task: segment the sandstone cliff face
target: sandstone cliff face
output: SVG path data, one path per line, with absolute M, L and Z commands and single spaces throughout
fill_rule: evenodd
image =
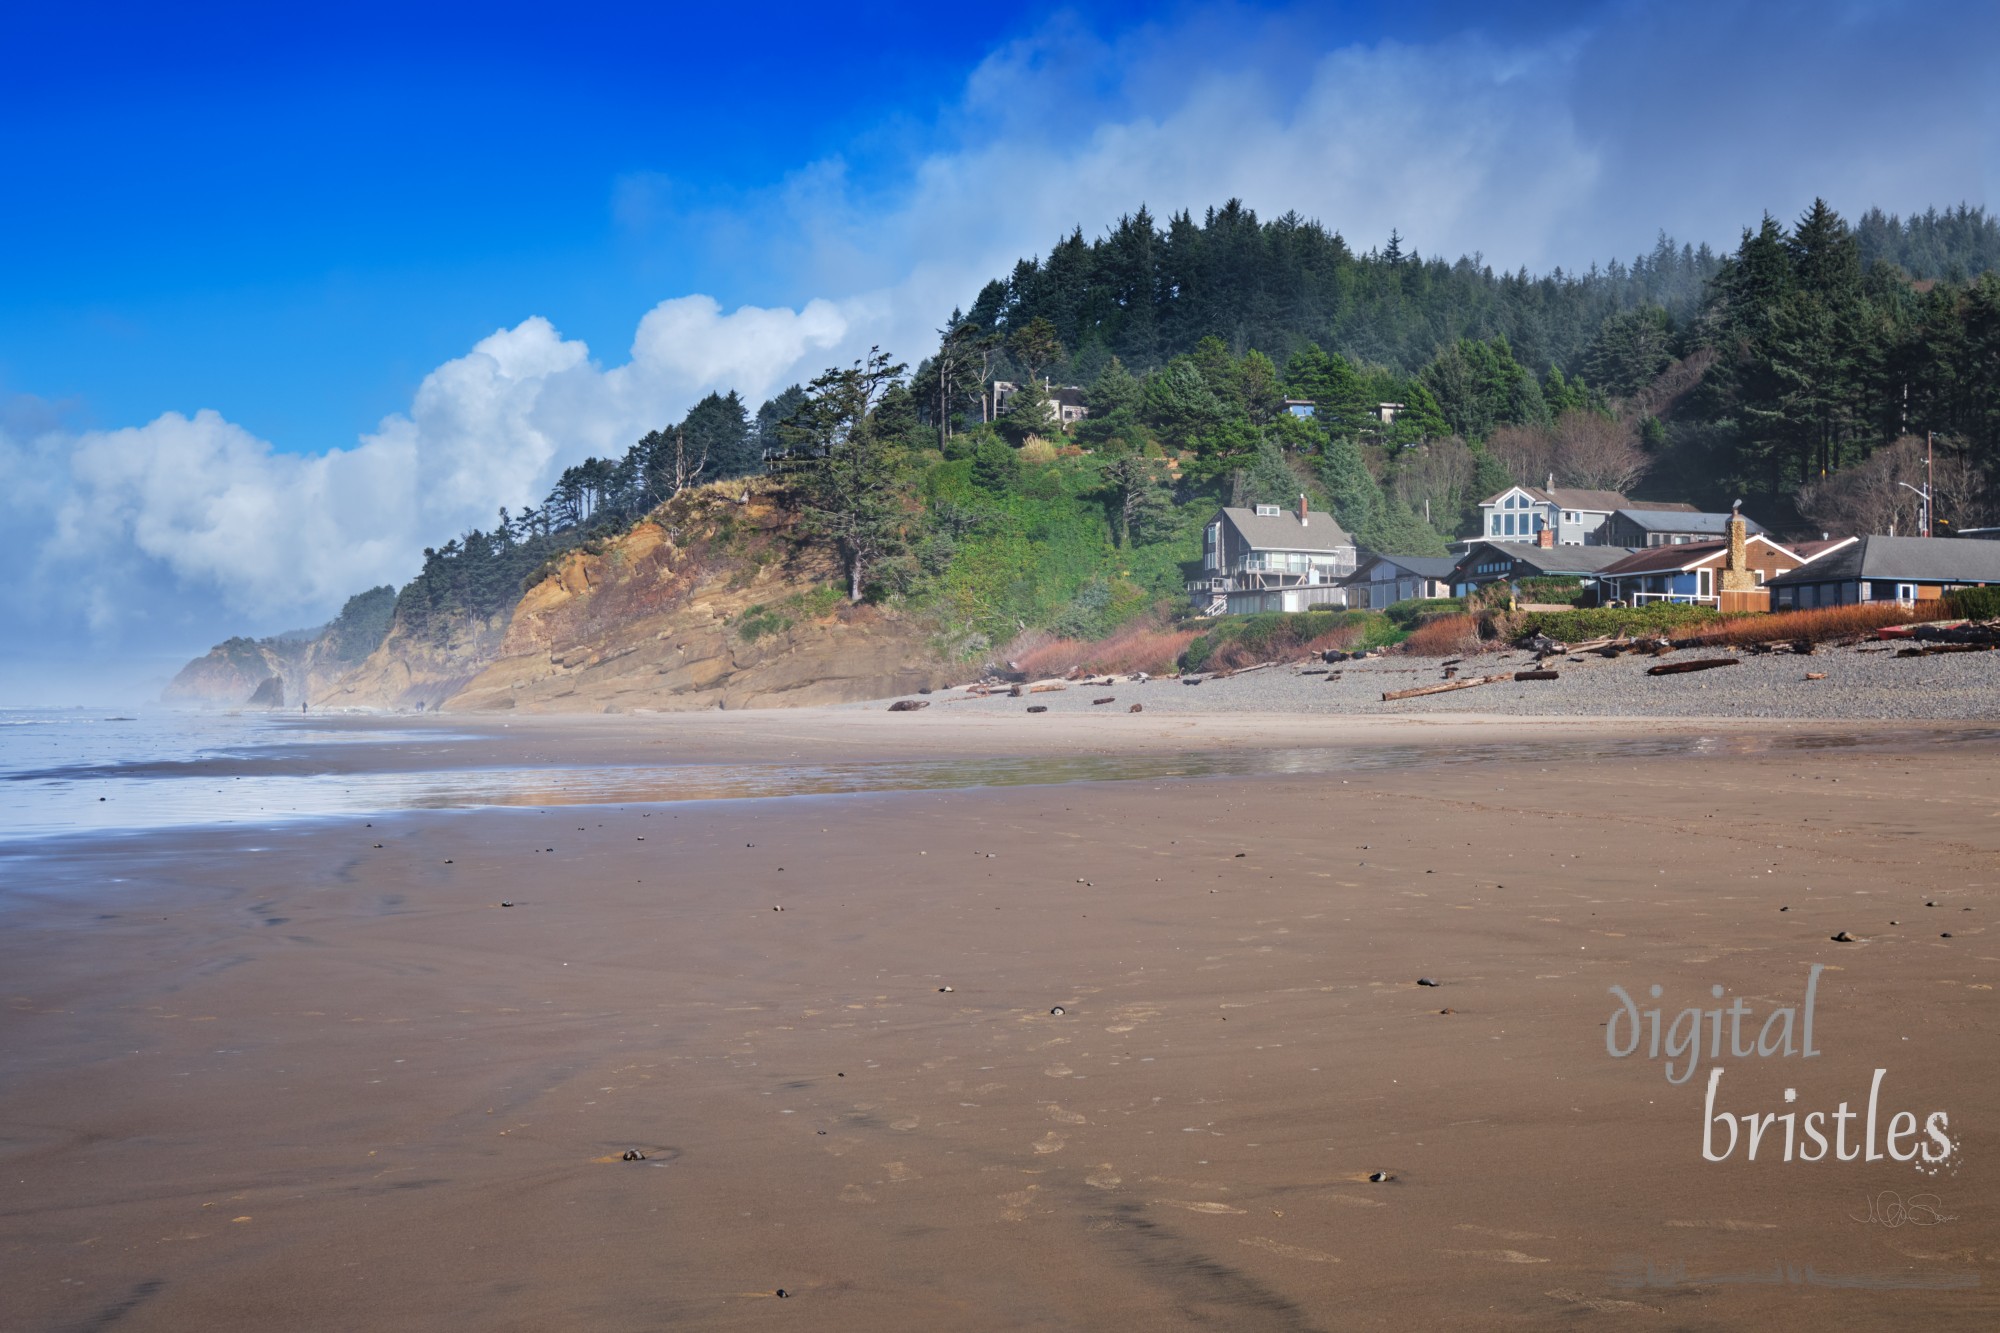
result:
M 926 646 L 921 627 L 869 607 L 852 607 L 826 591 L 840 572 L 825 554 L 790 542 L 789 517 L 765 494 L 752 494 L 744 504 L 708 493 L 677 528 L 694 536 L 682 547 L 659 522 L 645 522 L 601 552 L 576 551 L 517 605 L 499 656 L 444 705 L 450 710 L 607 711 L 799 706 L 872 698 L 942 683 L 946 670 Z
M 163 702 L 211 707 L 275 708 L 293 706 L 316 690 L 325 689 L 349 667 L 333 659 L 320 643 L 308 638 L 254 640 L 237 638 L 228 640 L 183 667 L 161 693 Z
M 448 711 L 598 712 L 790 706 L 868 699 L 943 683 L 949 672 L 928 647 L 922 626 L 872 607 L 851 607 L 828 590 L 840 574 L 829 554 L 794 540 L 791 517 L 764 486 L 737 482 L 688 493 L 663 512 L 616 539 L 572 551 L 499 622 L 477 627 L 445 647 L 413 644 L 397 630 L 357 669 L 313 697 L 314 705 L 444 709 Z

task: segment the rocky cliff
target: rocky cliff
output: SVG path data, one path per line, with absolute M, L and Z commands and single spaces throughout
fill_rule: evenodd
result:
M 735 482 L 692 490 L 619 537 L 589 543 L 560 557 L 504 617 L 464 628 L 445 643 L 417 642 L 399 626 L 356 668 L 312 693 L 313 706 L 442 709 L 448 711 L 600 712 L 789 706 L 874 698 L 942 683 L 949 673 L 928 645 L 922 624 L 874 606 L 851 606 L 831 588 L 840 575 L 828 551 L 797 538 L 793 516 L 766 484 Z
M 230 638 L 183 667 L 162 693 L 162 701 L 211 707 L 275 708 L 293 706 L 330 688 L 381 643 L 390 630 L 396 592 L 385 585 L 351 597 L 338 616 L 323 627 L 255 640 L 245 637 Z

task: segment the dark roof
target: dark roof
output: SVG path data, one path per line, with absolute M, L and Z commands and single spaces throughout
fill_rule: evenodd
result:
M 1726 535 L 1732 514 L 1700 512 L 1692 509 L 1644 508 L 1627 507 L 1617 510 L 1618 516 L 1644 531 Z M 1746 530 L 1752 534 L 1765 534 L 1768 530 L 1745 515 Z
M 1511 557 L 1516 561 L 1547 575 L 1575 575 L 1594 576 L 1633 553 L 1632 548 L 1611 546 L 1561 545 L 1546 548 L 1533 543 L 1517 543 L 1478 541 L 1455 563 L 1455 570 L 1463 571 L 1480 562 L 1485 550 Z
M 1366 574 L 1377 562 L 1387 562 L 1408 573 L 1426 579 L 1447 580 L 1460 563 L 1459 557 L 1430 557 L 1394 555 L 1379 553 L 1372 553 L 1358 563 L 1357 574 Z
M 1315 511 L 1309 513 L 1309 523 L 1301 526 L 1295 509 L 1287 507 L 1280 515 L 1259 517 L 1251 508 L 1224 507 L 1219 515 L 1232 525 L 1252 549 L 1318 552 L 1331 552 L 1354 545 L 1353 541 L 1330 513 Z
M 1697 565 L 1718 555 L 1726 556 L 1729 548 L 1728 542 L 1705 542 L 1650 547 L 1637 550 L 1601 571 L 1607 576 L 1676 571 Z
M 1637 549 L 1633 554 L 1602 571 L 1606 577 L 1684 570 L 1694 568 L 1717 557 L 1727 555 L 1730 544 L 1725 541 L 1661 545 Z M 1776 550 L 1804 560 L 1811 557 L 1801 556 L 1796 548 L 1784 546 L 1764 534 L 1752 534 L 1750 543 L 1761 543 Z
M 1804 562 L 1812 561 L 1825 554 L 1855 542 L 1858 538 L 1850 536 L 1837 539 L 1825 539 L 1812 541 L 1787 543 L 1787 548 Z
M 1831 552 L 1798 569 L 1770 580 L 1771 584 L 1798 584 L 1859 579 L 1873 579 L 1936 583 L 2000 583 L 2000 544 L 1984 541 L 1942 538 L 1863 536 L 1850 545 Z

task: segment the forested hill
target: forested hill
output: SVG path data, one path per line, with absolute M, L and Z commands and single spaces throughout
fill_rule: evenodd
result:
M 1214 336 L 1240 352 L 1258 348 L 1282 364 L 1291 351 L 1308 340 L 1361 364 L 1415 372 L 1456 339 L 1506 337 L 1518 362 L 1543 372 L 1551 363 L 1576 376 L 1607 319 L 1634 309 L 1659 309 L 1676 326 L 1698 315 L 1725 260 L 1706 245 L 1677 244 L 1663 233 L 1649 253 L 1576 271 L 1496 273 L 1478 257 L 1422 257 L 1398 235 L 1359 254 L 1341 234 L 1291 212 L 1265 222 L 1235 200 L 1196 220 L 1184 211 L 1162 225 L 1143 207 L 1091 242 L 1078 230 L 1059 240 L 1044 259 L 1022 259 L 1007 278 L 989 281 L 963 317 L 987 332 L 1044 319 L 1071 358 L 1061 369 L 1070 382 L 1087 383 L 1113 354 L 1132 370 L 1150 369 Z M 1911 278 L 1961 282 L 2000 266 L 2000 220 L 1965 205 L 1900 218 L 1871 208 L 1852 230 L 1862 266 L 1893 265 Z
M 574 548 L 609 541 L 692 485 L 772 471 L 801 537 L 841 556 L 848 592 L 932 618 L 938 641 L 966 654 L 1030 629 L 1092 634 L 1185 605 L 1184 580 L 1199 562 L 1199 528 L 1217 503 L 1291 502 L 1304 490 L 1371 551 L 1435 556 L 1477 524 L 1477 501 L 1513 481 L 1557 483 L 1721 509 L 1740 496 L 1752 516 L 1782 534 L 1915 531 L 1915 486 L 1934 481 L 1939 532 L 2000 522 L 2000 223 L 1977 207 L 1847 221 L 1822 201 L 1789 224 L 1765 215 L 1727 254 L 1661 237 L 1649 254 L 1566 273 L 1496 273 L 1476 258 L 1425 257 L 1397 234 L 1362 252 L 1337 232 L 1291 213 L 1268 221 L 1233 203 L 1159 222 L 1141 208 L 1092 241 L 1076 231 L 984 286 L 929 347 L 833 370 L 751 409 L 735 392 L 713 394 L 612 457 L 568 467 L 545 500 L 433 549 L 395 601 L 396 644 L 487 642 L 524 592 Z M 1059 422 L 1047 387 L 1086 417 Z M 1020 386 L 996 416 L 996 381 Z M 1935 437 L 1936 472 L 1925 470 L 1926 435 Z

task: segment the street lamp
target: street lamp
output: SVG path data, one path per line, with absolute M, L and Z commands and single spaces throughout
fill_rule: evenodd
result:
M 1920 519 L 1922 535 L 1927 537 L 1931 535 L 1930 509 L 1931 497 L 1929 487 L 1919 488 L 1899 480 L 1896 484 L 1917 494 L 1921 500 Z

